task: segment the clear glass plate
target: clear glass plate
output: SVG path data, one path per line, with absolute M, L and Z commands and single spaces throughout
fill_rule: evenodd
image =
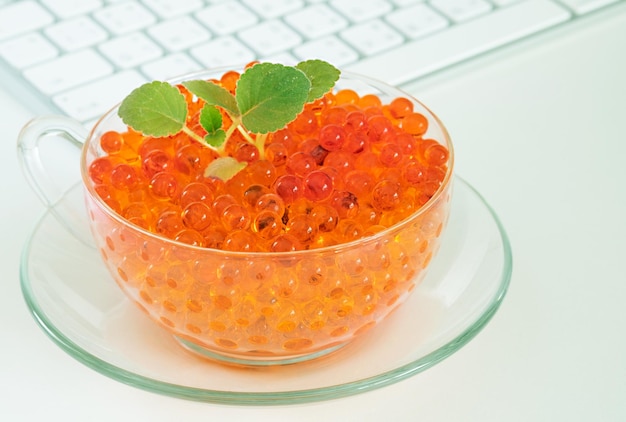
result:
M 192 400 L 233 404 L 286 404 L 316 401 L 356 394 L 389 385 L 426 370 L 458 350 L 478 333 L 496 312 L 508 288 L 512 267 L 511 249 L 505 232 L 493 211 L 480 195 L 461 178 L 456 176 L 449 224 L 443 236 L 442 245 L 425 280 L 396 312 L 369 333 L 325 358 L 295 365 L 252 369 L 226 366 L 200 358 L 182 349 L 177 341 L 151 321 L 123 295 L 101 262 L 97 252 L 88 242 L 86 222 L 78 220 L 70 233 L 54 216 L 54 208 L 47 212 L 36 226 L 24 250 L 20 270 L 23 295 L 37 322 L 56 344 L 80 362 L 114 379 L 149 391 Z M 78 185 L 69 191 L 57 206 L 76 210 L 83 208 L 82 187 Z

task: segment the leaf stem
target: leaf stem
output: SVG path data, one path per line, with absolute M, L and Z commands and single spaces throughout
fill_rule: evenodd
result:
M 184 125 L 183 124 L 182 131 L 186 134 L 193 140 L 199 143 L 204 146 L 212 149 L 216 151 L 218 151 L 216 148 L 206 143 L 204 139 L 199 135 L 191 130 L 188 126 Z
M 240 124 L 240 119 L 233 118 L 231 117 L 232 122 L 231 123 L 231 124 L 226 131 L 225 139 L 228 140 Z
M 250 143 L 254 145 L 255 143 L 255 141 L 250 135 L 247 131 L 242 125 L 238 124 L 237 127 L 237 129 L 246 140 Z
M 265 144 L 268 134 L 267 133 L 263 134 L 258 134 L 256 138 L 256 140 L 254 144 L 259 152 L 259 158 L 262 160 L 266 159 L 265 158 Z

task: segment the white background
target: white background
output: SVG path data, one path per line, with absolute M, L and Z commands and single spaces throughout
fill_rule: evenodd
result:
M 421 374 L 385 388 L 344 399 L 282 407 L 236 407 L 199 403 L 161 396 L 121 384 L 82 365 L 57 347 L 38 327 L 28 311 L 20 291 L 18 271 L 21 249 L 44 209 L 21 175 L 14 146 L 19 129 L 33 116 L 0 91 L 0 175 L 0 260 L 3 288 L 0 297 L 1 350 L 0 369 L 0 421 L 65 419 L 74 421 L 181 420 L 419 421 L 626 421 L 626 278 L 624 267 L 626 252 L 626 17 L 623 13 L 602 25 L 582 25 L 562 39 L 547 35 L 502 51 L 494 58 L 480 60 L 414 86 L 412 92 L 426 103 L 445 121 L 456 145 L 457 172 L 478 189 L 498 213 L 510 236 L 514 255 L 514 269 L 510 290 L 501 308 L 489 325 L 471 342 L 447 360 Z

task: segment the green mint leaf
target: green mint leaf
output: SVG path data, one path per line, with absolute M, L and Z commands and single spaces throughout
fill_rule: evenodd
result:
M 223 108 L 233 117 L 238 117 L 240 113 L 237 104 L 235 97 L 226 89 L 212 82 L 204 80 L 194 80 L 183 82 L 183 84 L 189 91 L 209 104 L 212 104 Z
M 215 105 L 205 104 L 201 111 L 199 121 L 201 125 L 207 132 L 207 134 L 204 139 L 210 145 L 217 148 L 221 147 L 226 139 L 226 133 L 222 128 L 223 121 L 221 113 Z
M 209 133 L 213 133 L 222 127 L 223 122 L 222 115 L 216 107 L 212 105 L 206 104 L 202 109 L 200 115 L 199 121 L 202 127 Z
M 311 102 L 321 97 L 331 89 L 339 78 L 340 74 L 339 70 L 327 62 L 320 60 L 307 60 L 296 65 L 296 68 L 304 72 L 307 76 L 311 83 L 311 88 L 306 102 Z
M 180 131 L 184 125 L 187 115 L 187 103 L 181 92 L 175 87 L 167 83 L 155 81 L 141 86 L 133 91 L 124 99 L 119 108 L 118 114 L 124 123 L 134 129 L 146 135 L 159 137 L 172 135 Z
M 293 67 L 269 63 L 261 63 L 248 68 L 240 77 L 238 82 L 235 96 L 241 113 L 243 126 L 250 132 L 261 134 L 272 132 L 282 128 L 295 119 L 302 110 L 309 94 L 311 84 L 305 73 Z
M 232 157 L 228 156 L 217 158 L 210 163 L 206 168 L 204 174 L 205 177 L 213 177 L 221 179 L 227 181 L 244 168 L 246 167 L 247 163 L 238 161 Z
M 224 143 L 226 139 L 226 133 L 223 129 L 219 129 L 214 132 L 208 133 L 204 138 L 206 143 L 216 148 L 220 148 Z

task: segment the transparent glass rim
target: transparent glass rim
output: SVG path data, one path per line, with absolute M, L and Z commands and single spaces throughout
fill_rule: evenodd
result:
M 26 302 L 36 322 L 57 345 L 80 362 L 102 374 L 126 384 L 148 391 L 182 399 L 205 402 L 240 405 L 283 405 L 313 402 L 350 396 L 377 389 L 390 385 L 422 372 L 447 358 L 474 338 L 487 324 L 499 308 L 509 287 L 512 271 L 512 252 L 509 239 L 501 222 L 492 208 L 474 188 L 462 179 L 455 178 L 471 191 L 479 199 L 495 222 L 502 244 L 504 262 L 499 278 L 498 288 L 490 299 L 489 304 L 476 320 L 456 336 L 435 350 L 413 361 L 382 373 L 358 380 L 330 386 L 290 391 L 266 392 L 243 392 L 214 390 L 183 386 L 158 380 L 120 368 L 84 350 L 56 327 L 47 317 L 45 312 L 37 302 L 29 283 L 28 268 L 28 260 L 29 252 L 33 245 L 31 235 L 21 257 L 20 270 L 21 288 Z M 46 214 L 38 221 L 36 228 L 42 223 Z
M 115 117 L 120 104 L 114 106 L 95 123 L 84 143 L 80 158 L 80 169 L 83 186 L 86 192 L 97 206 L 118 223 L 135 231 L 149 239 L 161 242 L 181 248 L 205 253 L 209 252 L 219 255 L 235 258 L 248 258 L 253 259 L 258 257 L 288 259 L 300 259 L 315 254 L 331 254 L 376 243 L 382 239 L 387 238 L 426 214 L 442 200 L 447 188 L 451 185 L 454 178 L 454 150 L 452 141 L 446 127 L 436 114 L 420 101 L 410 94 L 398 88 L 378 80 L 352 72 L 342 71 L 341 76 L 353 80 L 361 82 L 383 91 L 392 91 L 411 100 L 428 112 L 442 133 L 445 145 L 449 152 L 448 168 L 441 184 L 432 197 L 414 213 L 393 225 L 370 236 L 352 241 L 313 249 L 288 252 L 280 252 L 254 251 L 250 252 L 226 251 L 218 249 L 196 246 L 160 236 L 141 227 L 130 223 L 120 216 L 101 199 L 90 182 L 86 166 L 87 156 L 90 145 L 97 141 L 96 135 L 101 126 L 109 119 Z M 202 77 L 206 79 L 208 75 L 220 75 L 229 70 L 238 69 L 237 65 L 228 67 L 203 70 L 171 79 L 167 82 L 174 84 Z

